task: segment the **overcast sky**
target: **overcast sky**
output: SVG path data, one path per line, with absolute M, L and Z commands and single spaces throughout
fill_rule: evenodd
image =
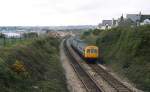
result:
M 117 18 L 122 15 L 123 12 L 124 16 L 127 13 L 139 13 L 140 11 L 143 13 L 150 14 L 150 0 L 0 0 L 0 26 L 51 26 L 70 25 L 88 25 L 90 24 L 95 25 L 102 21 L 104 19 L 108 19 Z

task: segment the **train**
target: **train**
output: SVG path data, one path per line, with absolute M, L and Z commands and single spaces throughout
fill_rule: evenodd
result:
M 96 63 L 99 57 L 99 48 L 98 47 L 93 45 L 89 45 L 85 44 L 85 42 L 84 41 L 77 38 L 72 38 L 70 43 L 71 43 L 72 48 L 76 51 L 77 51 L 80 56 L 84 59 L 85 59 L 86 62 L 92 63 Z

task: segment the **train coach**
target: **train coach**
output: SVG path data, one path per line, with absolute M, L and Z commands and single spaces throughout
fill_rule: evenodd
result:
M 99 52 L 97 51 L 99 51 L 97 46 L 92 45 L 88 45 L 84 43 L 85 42 L 79 39 L 73 38 L 71 40 L 71 46 L 80 54 L 78 55 L 82 55 L 80 56 L 88 62 L 91 63 L 95 63 L 97 61 L 99 54 Z

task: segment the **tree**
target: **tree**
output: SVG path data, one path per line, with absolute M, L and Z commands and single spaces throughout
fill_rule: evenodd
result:
M 119 26 L 124 26 L 124 19 L 123 15 L 120 17 Z
M 5 37 L 6 39 L 5 34 L 1 33 L 0 33 L 0 38 L 3 38 L 3 43 L 4 47 L 6 44 L 6 40 Z
M 89 36 L 91 32 L 89 31 L 87 31 L 82 34 L 85 36 Z
M 35 32 L 31 32 L 29 33 L 25 33 L 22 35 L 26 38 L 34 38 L 38 37 L 38 34 Z
M 98 35 L 100 32 L 100 30 L 98 29 L 94 29 L 93 31 L 93 35 Z
M 4 38 L 6 36 L 2 33 L 0 33 L 0 38 Z

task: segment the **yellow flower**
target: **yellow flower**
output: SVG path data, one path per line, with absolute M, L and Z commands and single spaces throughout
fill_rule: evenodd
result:
M 13 71 L 14 71 L 18 73 L 25 72 L 25 67 L 23 63 L 20 62 L 22 61 L 17 60 L 16 61 L 12 66 Z

